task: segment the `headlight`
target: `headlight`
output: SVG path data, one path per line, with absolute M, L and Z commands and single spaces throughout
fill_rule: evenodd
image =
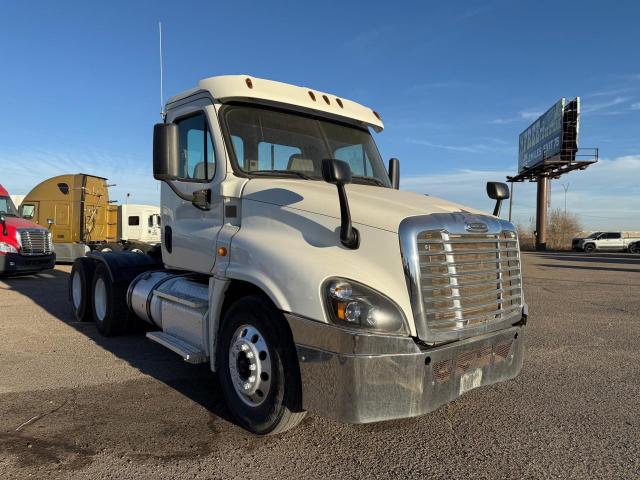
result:
M 397 305 L 391 300 L 375 290 L 350 280 L 333 278 L 324 283 L 323 293 L 325 300 L 325 304 L 328 315 L 334 324 L 381 333 L 404 334 L 409 333 L 404 316 Z
M 13 246 L 5 242 L 0 242 L 0 252 L 1 254 L 14 253 L 18 253 L 18 250 Z

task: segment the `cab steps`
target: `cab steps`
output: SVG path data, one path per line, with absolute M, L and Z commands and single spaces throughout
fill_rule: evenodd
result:
M 207 362 L 208 358 L 205 352 L 181 339 L 161 331 L 156 331 L 145 334 L 147 338 L 165 347 L 183 357 L 183 360 L 192 364 L 198 364 Z

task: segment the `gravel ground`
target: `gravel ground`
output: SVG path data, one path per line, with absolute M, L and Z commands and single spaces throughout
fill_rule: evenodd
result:
M 140 334 L 112 339 L 100 338 L 93 325 L 74 322 L 67 299 L 68 266 L 57 266 L 56 271 L 0 281 L 0 478 L 92 479 L 223 478 L 448 478 L 640 478 L 640 257 L 621 254 L 525 253 L 524 258 L 525 292 L 530 308 L 525 366 L 520 376 L 513 381 L 471 391 L 457 401 L 424 417 L 359 426 L 344 425 L 310 415 L 292 432 L 272 438 L 254 437 L 235 425 L 223 405 L 215 376 L 204 366 L 190 366 Z

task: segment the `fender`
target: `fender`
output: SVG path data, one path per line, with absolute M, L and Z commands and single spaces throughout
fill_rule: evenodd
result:
M 131 252 L 90 252 L 87 257 L 106 265 L 113 283 L 130 283 L 136 276 L 145 271 L 162 268 L 162 263 L 149 255 Z

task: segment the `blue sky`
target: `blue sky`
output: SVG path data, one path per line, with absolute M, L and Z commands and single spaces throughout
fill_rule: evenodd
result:
M 584 172 L 572 173 L 552 183 L 552 207 L 564 206 L 562 183 L 569 183 L 568 209 L 578 214 L 586 228 L 640 229 L 640 64 L 638 60 L 640 3 L 633 1 L 603 1 L 335 2 L 245 2 L 182 1 L 90 2 L 1 2 L 0 7 L 0 88 L 4 113 L 0 118 L 0 182 L 14 193 L 25 193 L 35 184 L 51 175 L 81 171 L 107 176 L 116 185 L 111 196 L 122 201 L 128 191 L 132 202 L 157 203 L 159 190 L 151 175 L 151 131 L 159 116 L 157 21 L 163 21 L 165 37 L 165 97 L 194 86 L 198 79 L 212 75 L 241 73 L 308 86 L 362 102 L 380 112 L 387 128 L 375 137 L 384 158 L 401 158 L 403 187 L 489 210 L 491 204 L 484 196 L 484 182 L 516 173 L 518 134 L 560 97 L 582 96 L 581 147 L 600 147 L 601 163 Z M 516 186 L 514 219 L 527 224 L 534 213 L 535 189 L 531 183 Z

